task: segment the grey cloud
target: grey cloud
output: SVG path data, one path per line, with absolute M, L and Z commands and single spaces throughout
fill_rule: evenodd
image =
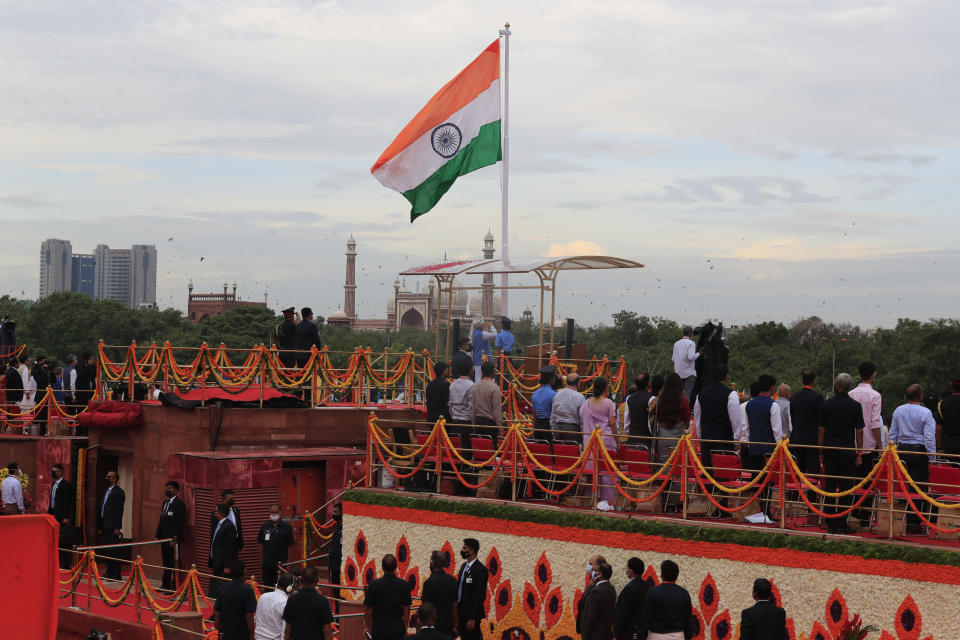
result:
M 718 176 L 699 178 L 680 178 L 671 183 L 662 185 L 655 191 L 629 197 L 639 201 L 686 204 L 698 202 L 724 203 L 727 199 L 722 190 L 732 190 L 742 205 L 755 206 L 777 203 L 809 204 L 831 202 L 837 198 L 830 196 L 825 196 L 809 191 L 806 184 L 798 180 L 764 176 Z
M 15 209 L 32 209 L 55 208 L 60 206 L 58 203 L 30 196 L 18 195 L 9 195 L 0 198 L 0 205 L 5 205 Z
M 930 165 L 938 159 L 937 156 L 926 154 L 918 154 L 914 155 L 891 152 L 875 152 L 861 152 L 857 153 L 845 152 L 832 152 L 832 156 L 846 160 L 873 163 L 887 164 L 902 163 L 907 163 L 911 165 L 920 167 Z

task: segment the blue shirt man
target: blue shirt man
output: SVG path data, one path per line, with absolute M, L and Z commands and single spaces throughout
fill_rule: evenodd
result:
M 482 378 L 480 371 L 480 367 L 482 363 L 484 353 L 488 358 L 492 357 L 492 351 L 488 341 L 498 337 L 491 323 L 489 326 L 490 331 L 484 330 L 483 325 L 483 320 L 478 317 L 473 320 L 473 328 L 471 336 L 471 340 L 473 347 L 472 355 L 474 368 L 474 376 L 475 382 L 479 382 Z
M 550 365 L 539 369 L 540 379 L 540 387 L 531 395 L 531 404 L 534 411 L 534 418 L 535 438 L 552 441 L 552 434 L 550 422 L 553 400 L 557 393 L 552 387 L 556 370 L 554 366 Z
M 926 483 L 929 479 L 929 459 L 936 454 L 936 424 L 931 410 L 923 405 L 923 388 L 917 384 L 912 384 L 907 389 L 906 394 L 908 403 L 897 408 L 893 413 L 889 433 L 889 440 L 897 445 L 898 455 L 904 466 L 907 474 L 916 483 Z M 911 513 L 907 513 L 907 534 L 919 533 L 921 529 L 919 517 Z
M 512 322 L 507 316 L 501 316 L 501 330 L 497 335 L 495 342 L 495 345 L 503 354 L 510 355 L 515 342 L 515 337 L 511 332 Z

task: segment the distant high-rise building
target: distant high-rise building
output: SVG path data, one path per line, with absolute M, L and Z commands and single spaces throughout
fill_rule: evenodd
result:
M 110 249 L 108 245 L 98 244 L 95 250 L 95 266 L 94 297 L 99 300 L 108 299 L 115 300 L 129 306 L 131 283 L 130 271 L 131 249 Z
M 72 246 L 70 241 L 55 239 L 48 239 L 41 242 L 40 261 L 39 299 L 43 299 L 56 291 L 69 291 L 71 287 L 72 265 Z
M 94 297 L 95 263 L 94 255 L 90 254 L 72 254 L 72 261 L 70 292 L 81 293 L 92 298 Z
M 156 307 L 156 287 L 157 253 L 155 245 L 133 245 L 131 250 L 130 271 L 130 296 L 128 304 L 131 308 Z
M 93 254 L 73 254 L 70 240 L 48 239 L 41 243 L 40 270 L 40 299 L 58 291 L 71 291 L 84 294 L 96 299 L 113 299 L 131 308 L 156 308 L 157 251 L 154 245 L 133 245 L 131 249 L 112 249 L 104 244 L 98 244 Z

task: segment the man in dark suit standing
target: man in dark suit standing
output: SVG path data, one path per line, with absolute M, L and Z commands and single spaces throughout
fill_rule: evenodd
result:
M 489 576 L 487 568 L 477 558 L 480 546 L 478 540 L 471 538 L 463 539 L 463 546 L 460 553 L 465 562 L 461 567 L 458 574 L 458 630 L 461 640 L 482 640 L 481 622 L 485 617 L 484 604 Z
M 712 374 L 714 381 L 700 389 L 694 405 L 694 414 L 700 440 L 700 450 L 702 463 L 713 475 L 715 471 L 712 456 L 714 450 L 733 450 L 734 434 L 740 433 L 740 404 L 738 394 L 726 386 L 728 378 L 728 368 L 726 364 L 718 363 L 713 365 Z
M 419 608 L 418 613 L 419 628 L 417 633 L 407 637 L 407 640 L 449 640 L 450 636 L 437 630 L 436 626 L 437 618 L 437 611 L 434 605 L 429 602 L 423 602 Z
M 261 560 L 262 584 L 272 588 L 277 582 L 278 563 L 286 563 L 288 559 L 289 549 L 294 544 L 294 535 L 292 527 L 281 518 L 281 508 L 279 504 L 274 504 L 270 506 L 269 519 L 261 525 L 257 535 L 257 541 L 261 546 Z
M 101 501 L 98 511 L 97 528 L 100 544 L 105 545 L 116 543 L 122 539 L 122 524 L 125 500 L 124 491 L 117 485 L 118 475 L 116 471 L 107 471 L 106 478 L 107 488 Z M 121 580 L 120 562 L 109 558 L 106 562 L 105 579 Z M 108 549 L 105 554 L 109 557 L 116 552 L 112 549 Z
M 296 361 L 296 333 L 295 312 L 294 307 L 290 307 L 282 311 L 284 320 L 275 328 L 275 335 L 277 346 L 279 352 L 278 356 L 283 366 L 289 368 L 294 366 Z
M 740 640 L 779 640 L 787 637 L 785 610 L 777 605 L 771 599 L 772 589 L 771 584 L 767 579 L 757 578 L 753 586 L 753 597 L 756 601 L 753 606 L 742 611 L 740 634 Z
M 169 590 L 175 590 L 177 581 L 174 572 L 176 556 L 176 550 L 183 537 L 183 530 L 186 519 L 186 508 L 183 500 L 179 498 L 180 484 L 175 481 L 168 481 L 165 486 L 165 499 L 163 503 L 156 531 L 156 539 L 174 538 L 173 540 L 161 543 L 162 564 L 164 568 L 162 579 L 162 589 Z
M 473 368 L 473 360 L 471 355 L 472 349 L 472 344 L 469 338 L 461 338 L 458 344 L 458 350 L 451 360 L 451 372 L 454 379 L 464 375 L 471 375 Z
M 221 491 L 221 503 L 228 507 L 227 515 L 234 527 L 236 535 L 236 544 L 238 552 L 243 550 L 245 546 L 243 536 L 242 523 L 240 513 L 235 504 L 235 496 L 233 490 L 228 489 Z M 211 516 L 210 522 L 211 532 L 216 525 L 218 520 L 215 512 Z
M 51 476 L 54 481 L 52 485 L 48 510 L 48 514 L 52 515 L 61 526 L 59 543 L 61 547 L 69 547 L 75 543 L 71 534 L 75 529 L 71 526 L 75 513 L 75 490 L 73 484 L 64 477 L 64 468 L 62 464 L 56 462 L 51 468 Z M 59 555 L 60 568 L 67 569 L 71 568 L 71 558 L 68 552 L 61 551 Z
M 436 362 L 433 367 L 435 376 L 427 386 L 425 392 L 425 397 L 427 414 L 425 419 L 429 422 L 434 423 L 442 416 L 448 423 L 452 418 L 449 411 L 449 393 L 450 383 L 447 379 L 447 373 L 449 366 L 444 362 Z
M 609 582 L 613 572 L 612 566 L 605 562 L 599 564 L 599 578 L 593 589 L 583 596 L 584 600 L 581 617 L 581 639 L 586 640 L 612 640 L 617 596 L 615 589 Z
M 315 346 L 318 350 L 322 347 L 317 326 L 313 321 L 313 315 L 312 311 L 308 306 L 301 309 L 301 321 L 296 327 L 296 340 L 298 352 L 297 357 L 297 367 L 303 367 L 309 359 L 311 347 Z
M 834 383 L 835 395 L 824 402 L 821 408 L 818 446 L 831 448 L 820 450 L 820 458 L 823 464 L 826 478 L 824 484 L 825 490 L 834 493 L 844 492 L 853 486 L 853 481 L 847 479 L 855 477 L 862 462 L 864 420 L 861 404 L 848 396 L 854 380 L 848 373 L 841 373 L 836 376 Z M 833 516 L 827 518 L 828 534 L 847 534 L 853 532 L 847 524 L 847 518 L 834 515 L 844 511 L 853 501 L 852 495 L 839 498 L 828 498 L 823 511 Z
M 232 560 L 236 558 L 238 553 L 236 528 L 228 516 L 230 507 L 222 503 L 217 505 L 214 514 L 215 524 L 211 530 L 211 541 L 207 565 L 213 569 L 213 576 L 210 580 L 208 596 L 215 599 L 219 594 L 225 567 Z
M 823 396 L 815 390 L 816 382 L 816 373 L 809 369 L 804 369 L 801 374 L 802 388 L 791 395 L 790 403 L 790 413 L 792 429 L 790 436 L 790 445 L 807 445 L 802 447 L 791 448 L 791 452 L 797 457 L 800 468 L 808 475 L 820 475 L 820 464 L 817 446 L 820 421 L 820 411 L 824 401 Z M 809 495 L 814 497 L 812 490 Z
M 629 581 L 621 591 L 616 602 L 616 611 L 614 621 L 614 635 L 617 640 L 632 640 L 636 632 L 644 598 L 651 585 L 642 578 L 645 568 L 642 559 L 632 556 L 628 561 L 626 574 Z

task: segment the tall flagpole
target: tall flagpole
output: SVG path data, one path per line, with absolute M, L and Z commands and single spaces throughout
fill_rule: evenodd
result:
M 501 168 L 502 200 L 501 258 L 505 266 L 509 264 L 509 239 L 508 206 L 509 154 L 509 47 L 510 25 L 507 21 L 504 28 L 498 32 L 503 38 L 503 65 L 502 88 L 503 101 L 502 128 L 502 163 Z M 502 302 L 501 309 L 502 315 L 509 317 L 508 294 L 508 275 L 503 272 L 501 283 L 502 289 L 501 298 Z

